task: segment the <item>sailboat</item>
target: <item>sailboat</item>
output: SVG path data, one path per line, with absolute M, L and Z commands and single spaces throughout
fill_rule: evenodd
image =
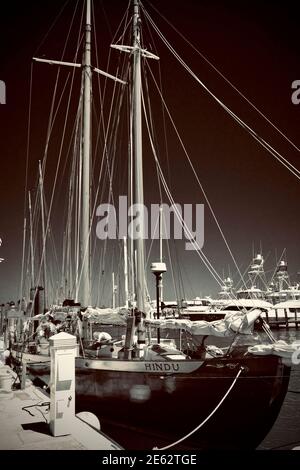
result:
M 159 282 L 166 269 L 164 262 L 152 263 L 152 270 L 157 280 L 157 318 L 150 318 L 147 314 L 147 299 L 145 281 L 145 254 L 144 239 L 140 237 L 134 241 L 134 262 L 131 269 L 134 274 L 135 303 L 125 316 L 118 316 L 116 323 L 124 321 L 125 335 L 123 339 L 107 341 L 97 349 L 93 357 L 85 348 L 76 359 L 76 409 L 93 411 L 100 418 L 101 429 L 127 449 L 249 449 L 257 447 L 274 423 L 284 399 L 289 380 L 290 368 L 276 355 L 260 356 L 248 353 L 248 347 L 254 344 L 256 336 L 252 334 L 255 322 L 259 320 L 259 312 L 255 311 L 246 315 L 239 312 L 232 312 L 222 320 L 209 323 L 174 319 L 166 320 L 160 318 Z M 130 170 L 134 181 L 132 196 L 134 204 L 144 205 L 142 142 L 142 114 L 141 61 L 158 58 L 142 46 L 140 0 L 132 0 L 132 44 L 114 46 L 130 56 L 131 68 L 127 86 L 131 87 L 131 104 L 132 166 Z M 82 190 L 81 269 L 79 297 L 83 310 L 90 304 L 90 267 L 89 263 L 90 209 L 89 205 L 90 193 L 90 85 L 92 69 L 90 59 L 91 35 L 91 3 L 87 0 L 84 59 L 83 64 L 83 110 Z M 31 377 L 49 383 L 49 357 L 41 357 L 23 352 L 27 365 L 27 370 Z M 213 337 L 222 342 L 218 345 L 206 345 Z M 169 329 L 175 333 L 172 339 L 168 334 Z

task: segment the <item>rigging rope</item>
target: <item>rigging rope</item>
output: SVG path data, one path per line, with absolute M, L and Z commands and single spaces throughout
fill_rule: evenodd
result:
M 179 212 L 166 181 L 158 159 L 155 147 L 153 141 L 152 136 L 150 131 L 149 122 L 147 115 L 143 92 L 142 95 L 142 102 L 148 134 L 152 151 L 160 176 L 163 185 L 167 196 L 173 207 L 174 213 L 180 222 L 185 232 L 201 260 L 219 285 L 221 286 L 223 285 L 223 281 L 211 263 L 195 241 L 193 240 L 193 236 L 189 228 L 185 223 L 180 212 Z M 240 311 L 247 311 L 236 302 L 236 297 L 234 294 L 232 300 L 236 305 Z M 241 275 L 241 279 L 246 287 L 243 277 Z M 238 268 L 236 261 L 235 263 L 239 272 L 240 272 Z
M 60 17 L 62 14 L 66 6 L 69 2 L 69 0 L 67 0 L 63 5 L 60 11 L 54 20 L 49 29 L 38 46 L 34 55 L 35 56 L 36 56 L 42 46 L 52 30 Z
M 199 425 L 190 432 L 178 440 L 168 445 L 161 448 L 157 448 L 155 446 L 153 450 L 165 450 L 174 447 L 182 442 L 188 438 L 200 429 L 215 413 L 220 407 L 227 397 L 233 388 L 244 368 L 241 366 L 238 372 L 231 385 L 225 394 L 217 405 L 208 416 L 207 418 L 202 421 Z
M 148 2 L 151 6 L 167 23 L 198 55 L 200 55 L 201 58 L 227 83 L 257 112 L 289 143 L 300 153 L 300 148 L 291 141 L 269 118 L 249 99 L 220 71 L 204 54 L 200 51 L 179 31 L 164 15 L 160 13 L 158 9 L 148 0 Z
M 115 150 L 115 144 L 117 140 L 117 132 L 112 132 L 113 136 L 112 142 L 110 143 L 110 147 L 113 147 L 113 157 L 111 167 L 109 163 L 109 157 L 108 138 L 109 132 L 114 125 L 117 130 L 120 118 L 120 110 L 125 93 L 124 88 L 118 89 L 116 81 L 114 82 L 113 91 L 108 118 L 107 126 L 105 129 L 104 121 L 102 96 L 98 76 L 98 81 L 100 100 L 102 105 L 101 108 L 101 115 L 102 119 L 100 119 L 98 129 L 98 137 L 100 133 L 100 125 L 102 124 L 103 128 L 104 144 L 98 179 L 98 183 L 95 196 L 94 203 L 91 213 L 89 231 L 89 238 L 91 234 L 92 222 L 95 214 L 99 192 L 101 179 L 104 167 L 106 162 L 105 172 L 109 174 L 109 199 L 113 199 L 112 186 L 112 182 L 114 170 Z M 114 105 L 116 100 L 116 94 L 120 95 L 116 110 L 113 116 Z M 83 249 L 83 258 L 85 259 L 87 255 L 87 245 Z M 78 281 L 80 285 L 82 274 L 82 267 L 81 265 Z M 119 73 L 120 65 L 118 64 L 116 72 L 117 76 Z M 104 191 L 104 185 L 101 190 Z M 104 95 L 105 93 L 106 84 L 104 90 Z M 124 72 L 124 64 L 122 71 Z M 125 72 L 128 73 L 128 68 Z M 106 80 L 105 78 L 105 84 L 107 83 Z M 126 13 L 125 15 L 127 19 Z M 106 247 L 106 240 L 105 245 Z
M 165 108 L 168 116 L 177 136 L 178 139 L 186 157 L 195 177 L 198 184 L 203 194 L 207 204 L 215 222 L 230 255 L 233 261 L 237 271 L 239 274 L 242 283 L 246 286 L 243 276 L 236 261 L 228 242 L 222 229 L 215 213 L 202 184 L 200 180 L 192 162 L 185 146 L 178 131 L 169 109 L 163 97 L 153 74 L 150 68 L 149 68 L 152 78 Z
M 60 66 L 57 72 L 53 95 L 52 100 L 48 126 L 46 142 L 44 154 L 42 164 L 42 177 L 44 177 L 48 152 L 50 138 L 59 108 L 68 82 L 69 81 L 70 73 L 68 74 L 65 82 L 58 102 L 56 110 L 54 114 L 54 107 L 56 95 L 60 73 Z M 38 273 L 37 284 L 39 284 L 43 262 L 45 254 L 47 234 L 50 226 L 50 220 L 51 212 L 58 173 L 58 169 L 61 157 L 62 148 L 63 144 L 66 127 L 66 123 L 68 116 L 66 112 L 65 118 L 63 138 L 62 139 L 60 148 L 60 152 L 56 169 L 55 179 L 53 187 L 52 192 L 49 210 L 47 220 L 45 234 L 46 234 L 45 239 L 43 239 L 42 247 L 42 251 L 39 269 Z M 61 60 L 63 59 L 67 46 L 68 41 L 71 31 L 78 5 L 78 0 L 72 17 L 67 36 L 62 53 Z M 68 104 L 68 109 L 69 109 L 75 70 L 74 68 L 69 95 Z M 77 48 L 75 56 L 76 59 L 78 53 L 80 40 L 80 35 L 79 35 L 77 44 Z M 38 197 L 36 197 L 35 204 L 35 209 L 38 203 Z M 83 16 L 81 16 L 81 26 L 82 24 L 82 20 Z M 32 309 L 33 311 L 33 304 Z
M 190 68 L 186 63 L 170 44 L 165 37 L 161 32 L 145 9 L 143 9 L 145 15 L 159 36 L 166 46 L 183 67 L 202 87 L 234 120 L 242 127 L 262 146 L 275 158 L 293 174 L 298 179 L 300 179 L 300 171 L 278 152 L 267 142 L 261 137 L 248 125 L 241 119 L 228 107 L 208 88 Z
M 197 243 L 193 240 L 193 236 L 189 228 L 184 221 L 180 212 L 172 196 L 164 176 L 157 156 L 152 137 L 150 132 L 149 125 L 143 94 L 142 95 L 142 101 L 148 133 L 151 146 L 154 158 L 156 163 L 159 170 L 160 176 L 167 196 L 173 207 L 174 213 L 180 222 L 183 228 L 185 233 L 188 237 L 194 248 L 196 252 L 211 274 L 219 285 L 223 283 L 221 278 L 210 262 L 206 256 L 199 247 Z
M 175 276 L 173 267 L 173 263 L 170 251 L 169 242 L 168 238 L 165 239 L 167 245 L 169 264 L 170 264 L 172 280 L 176 299 L 179 307 L 181 299 L 185 297 L 184 286 L 181 274 L 181 267 L 178 261 L 178 255 L 176 247 L 175 240 L 173 240 L 173 248 L 176 254 L 176 260 L 178 268 L 178 278 L 176 283 Z M 170 171 L 168 147 L 166 127 L 165 118 L 165 110 L 163 101 L 162 100 L 161 105 L 163 120 L 164 138 L 165 150 L 167 158 L 167 167 L 168 171 L 169 187 L 171 187 L 171 182 Z M 145 78 L 148 101 L 149 116 L 151 127 L 152 135 L 156 137 L 155 131 L 155 127 L 153 123 L 153 115 L 151 107 L 151 102 L 149 98 L 149 91 L 147 76 L 147 70 L 144 66 L 144 70 L 143 68 Z M 160 204 L 164 203 L 163 202 L 161 182 L 158 165 L 156 163 L 156 170 L 157 174 L 158 184 L 160 199 Z M 165 233 L 167 232 L 166 221 L 163 216 L 163 226 Z M 161 76 L 160 63 L 158 63 L 159 69 L 160 84 L 162 83 Z M 150 250 L 149 252 L 147 262 L 150 255 Z M 178 294 L 181 288 L 181 295 Z M 150 248 L 151 250 L 152 243 Z M 155 229 L 156 232 L 156 226 Z
M 25 224 L 27 208 L 27 201 L 28 193 L 27 195 L 28 185 L 28 178 L 29 158 L 30 142 L 31 122 L 31 118 L 32 96 L 32 81 L 33 69 L 33 65 L 31 62 L 30 77 L 29 94 L 28 115 L 27 138 L 26 156 L 25 173 L 24 197 L 24 224 Z M 20 290 L 20 309 L 21 307 L 21 302 L 23 291 L 24 274 L 25 246 L 26 241 L 25 237 L 26 233 L 25 231 L 23 241 L 23 253 L 21 269 Z

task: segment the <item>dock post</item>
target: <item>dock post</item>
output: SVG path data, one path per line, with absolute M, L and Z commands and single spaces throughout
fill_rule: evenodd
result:
M 279 310 L 275 309 L 276 324 L 276 327 L 279 328 L 278 312 L 278 311 Z
M 266 318 L 267 324 L 270 324 L 269 319 L 268 311 L 266 308 Z
M 50 392 L 50 430 L 53 436 L 59 436 L 71 434 L 75 416 L 75 366 L 76 344 L 76 337 L 64 332 L 61 332 L 49 338 L 50 347 L 51 363 Z
M 287 309 L 284 309 L 285 321 L 285 325 L 287 329 L 289 325 L 288 324 L 288 318 Z
M 27 367 L 26 361 L 22 360 L 21 365 L 20 383 L 20 389 L 23 390 L 25 389 L 26 385 Z

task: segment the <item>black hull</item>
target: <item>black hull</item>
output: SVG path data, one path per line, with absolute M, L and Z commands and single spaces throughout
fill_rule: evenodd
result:
M 126 449 L 147 450 L 157 447 L 161 448 L 174 442 L 188 434 L 206 418 L 218 404 L 229 388 L 241 367 L 243 371 L 229 395 L 209 421 L 199 430 L 173 448 L 179 450 L 236 449 L 240 450 L 255 449 L 262 441 L 273 425 L 281 408 L 288 386 L 290 369 L 282 364 L 281 359 L 275 356 L 261 357 L 247 357 L 242 359 L 225 358 L 206 361 L 192 373 L 168 374 L 91 369 L 86 361 L 78 357 L 76 368 L 76 411 L 90 411 L 97 415 L 100 421 L 102 430 Z M 49 367 L 45 364 L 28 364 L 31 377 L 49 380 Z

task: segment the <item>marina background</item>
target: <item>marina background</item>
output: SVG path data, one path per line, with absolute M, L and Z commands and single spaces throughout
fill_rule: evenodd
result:
M 300 365 L 293 365 L 288 390 L 282 407 L 279 415 L 272 429 L 261 444 L 258 449 L 265 450 L 289 450 L 296 446 L 300 446 Z M 287 330 L 283 328 L 279 330 L 273 330 L 274 336 L 278 339 L 284 340 L 289 343 L 300 339 L 300 330 L 292 329 Z
M 180 97 L 182 101 L 175 110 L 176 119 L 180 125 L 190 121 L 183 131 L 184 140 L 188 142 L 197 173 L 203 175 L 203 187 L 214 190 L 207 192 L 242 272 L 248 263 L 253 244 L 263 248 L 269 271 L 275 268 L 277 255 L 286 247 L 290 276 L 294 282 L 298 280 L 300 262 L 299 243 L 299 183 L 294 177 L 273 161 L 241 129 L 237 129 L 207 97 L 195 90 L 187 103 L 184 91 Z M 163 12 L 213 63 L 293 140 L 297 141 L 299 122 L 299 109 L 291 101 L 291 85 L 299 73 L 296 10 L 289 3 L 279 6 L 250 2 L 239 6 L 238 2 L 181 2 L 167 2 L 172 8 Z M 5 259 L 0 268 L 0 302 L 18 299 L 21 259 L 21 246 L 23 215 L 25 166 L 29 70 L 25 65 L 38 47 L 42 55 L 50 57 L 57 45 L 59 34 L 64 28 L 64 16 L 59 23 L 53 40 L 41 42 L 41 33 L 56 15 L 61 2 L 46 2 L 38 7 L 32 2 L 25 6 L 7 5 L 0 24 L 2 49 L 0 60 L 2 66 L 1 75 L 7 86 L 7 104 L 1 106 L 2 180 L 0 191 L 1 237 L 3 241 L 0 255 Z M 204 80 L 212 84 L 215 94 L 223 96 L 229 105 L 296 165 L 299 150 L 287 143 L 251 110 L 246 110 L 241 97 L 233 96 L 232 89 L 217 76 L 213 78 L 211 69 L 184 43 L 180 52 L 189 56 L 191 65 Z M 289 449 L 300 442 L 299 390 L 300 386 L 299 368 L 295 365 L 284 405 L 275 426 L 259 448 L 270 449 Z M 179 243 L 176 250 L 182 266 L 180 276 L 189 282 L 186 298 L 198 295 L 215 294 L 216 288 L 198 259 L 183 250 L 183 244 Z M 179 189 L 180 202 L 202 203 L 203 199 L 188 174 L 183 178 L 184 169 L 177 147 L 172 143 L 170 150 L 172 171 L 176 174 L 171 184 Z M 205 215 L 205 251 L 219 271 L 227 271 L 230 261 L 210 214 Z M 33 136 L 32 167 L 28 168 L 30 185 L 34 183 L 33 167 L 41 157 L 47 120 L 41 119 L 39 131 Z M 184 90 L 192 85 L 183 74 L 173 81 L 169 70 L 162 72 L 169 81 L 167 92 L 170 102 L 179 89 Z M 116 269 L 117 260 L 108 254 L 111 266 L 101 274 L 106 285 L 102 303 L 107 305 L 111 296 L 110 279 L 111 270 Z M 101 4 L 98 13 L 111 18 L 123 3 L 116 0 L 105 7 Z M 275 335 L 290 342 L 299 338 L 299 331 L 279 329 Z M 111 38 L 110 32 L 119 18 L 115 17 L 112 23 L 107 22 L 101 42 L 104 51 Z M 33 98 L 33 114 L 37 116 L 43 97 L 42 91 Z M 166 276 L 165 297 L 173 298 L 171 284 Z M 157 201 L 157 193 L 149 191 L 147 198 L 148 203 Z M 171 27 L 170 34 L 178 47 L 180 41 Z M 61 222 L 58 216 L 53 223 L 54 234 Z M 182 102 L 187 106 L 189 117 L 187 121 Z M 36 80 L 42 80 L 39 71 Z
M 252 255 L 252 243 L 258 250 L 261 242 L 267 268 L 270 272 L 276 267 L 276 257 L 286 248 L 290 274 L 294 282 L 299 280 L 300 260 L 298 241 L 300 229 L 299 206 L 299 181 L 268 155 L 241 129 L 231 122 L 203 91 L 194 88 L 194 83 L 182 71 L 172 80 L 172 66 L 165 71 L 167 102 L 172 106 L 174 95 L 180 103 L 173 109 L 177 124 L 183 131 L 183 137 L 222 227 L 241 270 L 245 269 Z M 290 1 L 277 3 L 256 1 L 244 2 L 215 0 L 202 2 L 173 0 L 165 1 L 153 0 L 152 4 L 202 53 L 297 145 L 300 106 L 293 105 L 291 83 L 300 77 L 298 31 L 299 5 Z M 0 254 L 5 260 L 0 266 L 0 301 L 17 300 L 19 293 L 22 245 L 24 190 L 30 70 L 30 60 L 37 50 L 42 56 L 51 57 L 62 47 L 68 8 L 47 37 L 44 36 L 64 5 L 61 0 L 41 2 L 7 2 L 1 6 L 0 31 L 0 77 L 7 85 L 7 104 L 0 107 L 1 168 L 0 203 L 0 236 L 3 241 Z M 298 152 L 271 127 L 209 67 L 207 63 L 169 27 L 169 39 L 206 84 L 243 118 L 297 166 Z M 35 182 L 37 162 L 42 157 L 47 125 L 47 113 L 41 113 L 41 106 L 48 106 L 49 83 L 45 79 L 45 67 L 35 65 L 35 81 L 43 83 L 45 90 L 33 95 L 32 110 L 39 120 L 40 126 L 31 137 L 30 190 Z M 214 295 L 218 288 L 198 258 L 183 249 L 183 244 L 178 243 L 177 250 L 181 265 L 181 274 L 187 286 L 186 297 Z M 101 58 L 101 65 L 105 68 L 110 41 L 126 5 L 124 0 L 95 2 Z M 172 168 L 172 186 L 176 187 L 178 203 L 203 203 L 203 196 L 197 189 L 181 158 L 176 141 L 170 148 L 170 164 Z M 225 247 L 206 206 L 205 211 L 205 235 L 204 250 L 220 274 L 228 272 L 228 265 L 236 275 Z M 107 305 L 110 297 L 111 275 L 108 268 L 102 280 L 109 295 L 102 302 Z M 146 181 L 147 203 L 156 202 L 157 195 L 151 191 L 152 181 Z M 170 277 L 165 275 L 165 293 L 170 300 L 174 295 Z M 148 3 L 147 7 L 160 26 L 165 22 Z M 55 150 L 50 150 L 49 161 L 56 158 Z M 46 72 L 51 77 L 55 71 L 46 67 Z M 153 295 L 154 283 L 150 278 L 149 286 Z M 192 91 L 192 97 L 186 96 L 185 89 Z M 189 115 L 187 120 L 184 102 Z

